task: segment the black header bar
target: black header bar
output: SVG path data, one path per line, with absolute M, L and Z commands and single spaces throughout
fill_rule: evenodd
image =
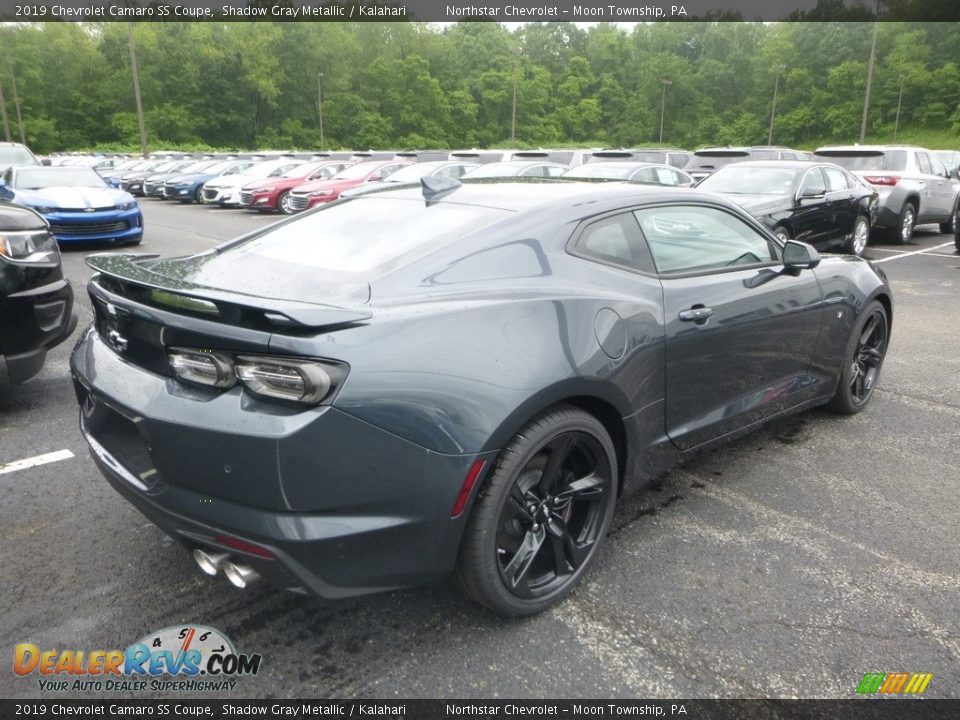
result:
M 399 21 L 449 22 L 480 20 L 502 22 L 649 22 L 710 20 L 733 21 L 872 21 L 879 6 L 882 21 L 960 21 L 960 2 L 954 0 L 824 0 L 586 0 L 406 0 L 334 2 L 323 0 L 28 0 L 0 0 L 0 21 L 27 22 L 69 21 L 74 22 L 110 22 L 233 21 L 288 22 Z

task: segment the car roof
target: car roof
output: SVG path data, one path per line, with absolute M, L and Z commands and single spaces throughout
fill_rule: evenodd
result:
M 663 186 L 641 185 L 630 183 L 602 183 L 578 182 L 567 179 L 521 178 L 481 178 L 462 181 L 460 186 L 432 198 L 431 203 L 440 202 L 491 207 L 518 212 L 553 206 L 568 207 L 572 204 L 587 204 L 622 198 L 635 199 L 639 202 L 652 201 L 682 201 L 694 198 L 715 200 L 716 196 Z M 384 198 L 423 199 L 422 187 L 414 185 L 405 186 L 373 195 L 360 195 L 357 200 L 369 197 Z

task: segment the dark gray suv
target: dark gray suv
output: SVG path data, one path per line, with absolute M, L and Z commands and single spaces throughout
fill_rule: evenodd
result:
M 874 187 L 879 194 L 879 208 L 875 226 L 884 230 L 888 243 L 902 244 L 910 241 L 915 225 L 927 223 L 938 223 L 942 233 L 954 233 L 960 223 L 958 201 L 960 194 L 960 182 L 952 178 L 940 159 L 932 152 L 924 148 L 912 146 L 835 146 L 819 148 L 815 153 L 816 158 L 841 165 Z

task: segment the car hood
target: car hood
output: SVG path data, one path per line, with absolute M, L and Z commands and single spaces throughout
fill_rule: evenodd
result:
M 16 197 L 17 202 L 36 207 L 45 207 L 65 209 L 112 208 L 117 205 L 134 201 L 133 196 L 126 192 L 112 188 L 56 187 L 50 187 L 37 190 L 16 190 Z
M 787 195 L 758 195 L 727 193 L 717 193 L 736 203 L 749 212 L 754 215 L 763 214 L 787 208 L 790 204 L 790 197 Z
M 0 231 L 4 231 L 13 232 L 27 230 L 38 230 L 46 227 L 46 222 L 42 217 L 32 210 L 16 205 L 0 201 Z
M 216 188 L 238 188 L 248 183 L 261 181 L 265 178 L 241 174 L 233 175 L 215 178 L 207 182 L 207 187 Z
M 215 175 L 203 174 L 197 174 L 175 175 L 167 178 L 166 182 L 175 183 L 179 183 L 184 182 L 189 183 L 200 182 L 216 177 Z

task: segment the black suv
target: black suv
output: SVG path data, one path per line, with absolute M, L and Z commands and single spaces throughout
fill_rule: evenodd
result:
M 32 210 L 0 201 L 0 355 L 5 359 L 9 378 L 16 383 L 27 381 L 38 373 L 43 365 L 47 350 L 66 339 L 75 327 L 76 319 L 73 314 L 73 293 L 70 284 L 63 277 L 60 252 L 45 220 Z

